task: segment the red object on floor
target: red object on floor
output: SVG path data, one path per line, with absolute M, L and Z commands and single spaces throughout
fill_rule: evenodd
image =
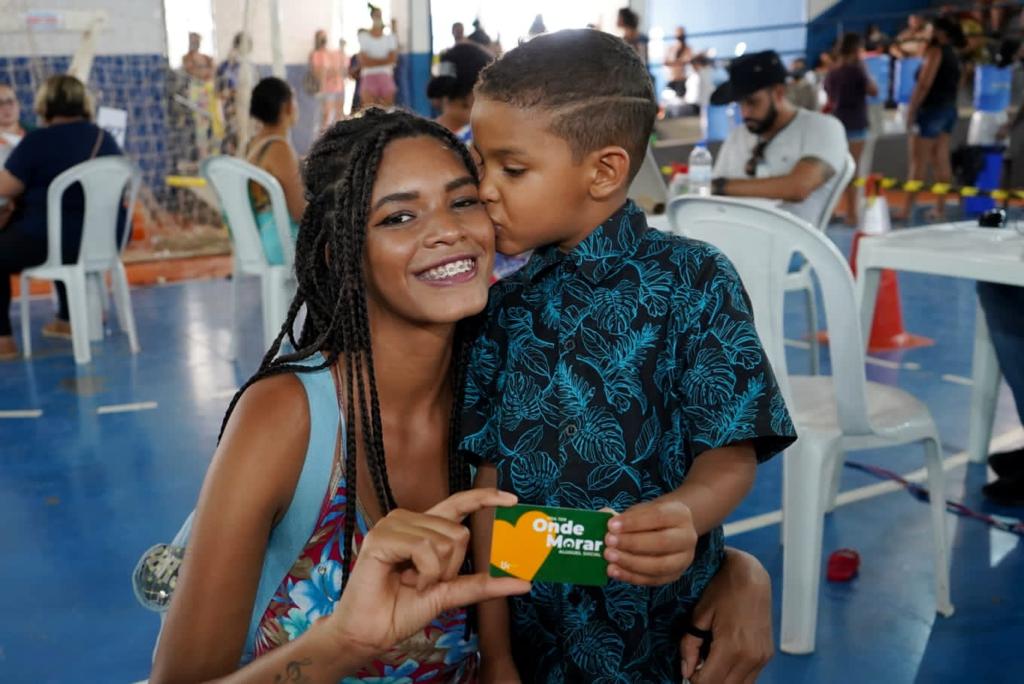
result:
M 852 580 L 858 573 L 860 562 L 860 557 L 856 550 L 846 548 L 842 548 L 832 553 L 829 557 L 827 567 L 827 580 L 833 582 L 847 582 Z
M 896 272 L 889 270 L 883 270 L 880 279 L 868 349 L 868 352 L 887 351 L 933 345 L 935 340 L 907 332 L 904 327 Z M 857 231 L 854 235 L 850 253 L 850 266 L 853 273 L 857 273 L 856 260 L 859 240 L 867 234 Z

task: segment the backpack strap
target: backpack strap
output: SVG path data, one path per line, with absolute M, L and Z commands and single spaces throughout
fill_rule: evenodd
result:
M 252 660 L 260 621 L 274 594 L 313 534 L 330 479 L 339 434 L 344 441 L 344 426 L 337 403 L 334 381 L 331 373 L 326 370 L 317 372 L 301 372 L 296 374 L 305 387 L 310 413 L 310 436 L 305 461 L 293 496 L 285 515 L 273 529 L 265 555 L 242 659 L 243 664 Z M 323 356 L 317 355 L 313 358 L 318 363 L 323 362 Z

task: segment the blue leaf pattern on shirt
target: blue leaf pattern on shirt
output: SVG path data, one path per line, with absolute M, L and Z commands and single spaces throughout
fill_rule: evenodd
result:
M 461 448 L 496 465 L 500 487 L 516 492 L 522 502 L 594 510 L 608 507 L 620 511 L 678 488 L 701 452 L 751 439 L 761 460 L 792 442 L 794 430 L 751 320 L 749 302 L 733 266 L 713 247 L 648 229 L 642 212 L 629 202 L 567 254 L 552 246 L 538 248 L 523 269 L 492 287 L 486 324 L 470 355 Z M 535 583 L 529 596 L 510 598 L 514 653 L 523 681 L 660 682 L 678 679 L 680 627 L 722 559 L 723 539 L 720 528 L 700 539 L 692 567 L 678 581 L 656 589 L 613 582 L 602 588 Z

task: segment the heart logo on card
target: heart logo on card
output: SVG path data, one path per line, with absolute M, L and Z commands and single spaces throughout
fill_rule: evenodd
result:
M 547 544 L 547 529 L 552 521 L 548 515 L 540 511 L 529 511 L 522 515 L 514 525 L 502 520 L 495 520 L 493 532 L 491 562 L 502 571 L 514 577 L 526 580 L 532 580 L 553 550 Z

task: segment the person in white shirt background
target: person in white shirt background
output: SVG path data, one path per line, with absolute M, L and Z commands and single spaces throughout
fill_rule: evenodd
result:
M 0 168 L 2 168 L 7 158 L 26 133 L 20 121 L 20 108 L 15 91 L 10 85 L 0 83 Z M 13 204 L 4 198 L 0 198 L 0 228 L 6 223 L 13 208 Z
M 398 56 L 398 44 L 394 33 L 386 33 L 380 8 L 369 4 L 372 23 L 371 29 L 359 32 L 360 98 L 361 107 L 379 106 L 386 108 L 393 106 L 397 88 L 394 78 L 394 71 Z
M 780 200 L 783 208 L 816 226 L 820 222 L 829 196 L 846 161 L 847 145 L 843 126 L 833 117 L 795 107 L 786 96 L 786 70 L 776 52 L 767 51 L 738 57 L 729 65 L 729 80 L 717 88 L 710 100 L 716 106 L 738 101 L 744 124 L 733 129 L 721 147 L 714 167 L 712 189 L 715 194 Z

